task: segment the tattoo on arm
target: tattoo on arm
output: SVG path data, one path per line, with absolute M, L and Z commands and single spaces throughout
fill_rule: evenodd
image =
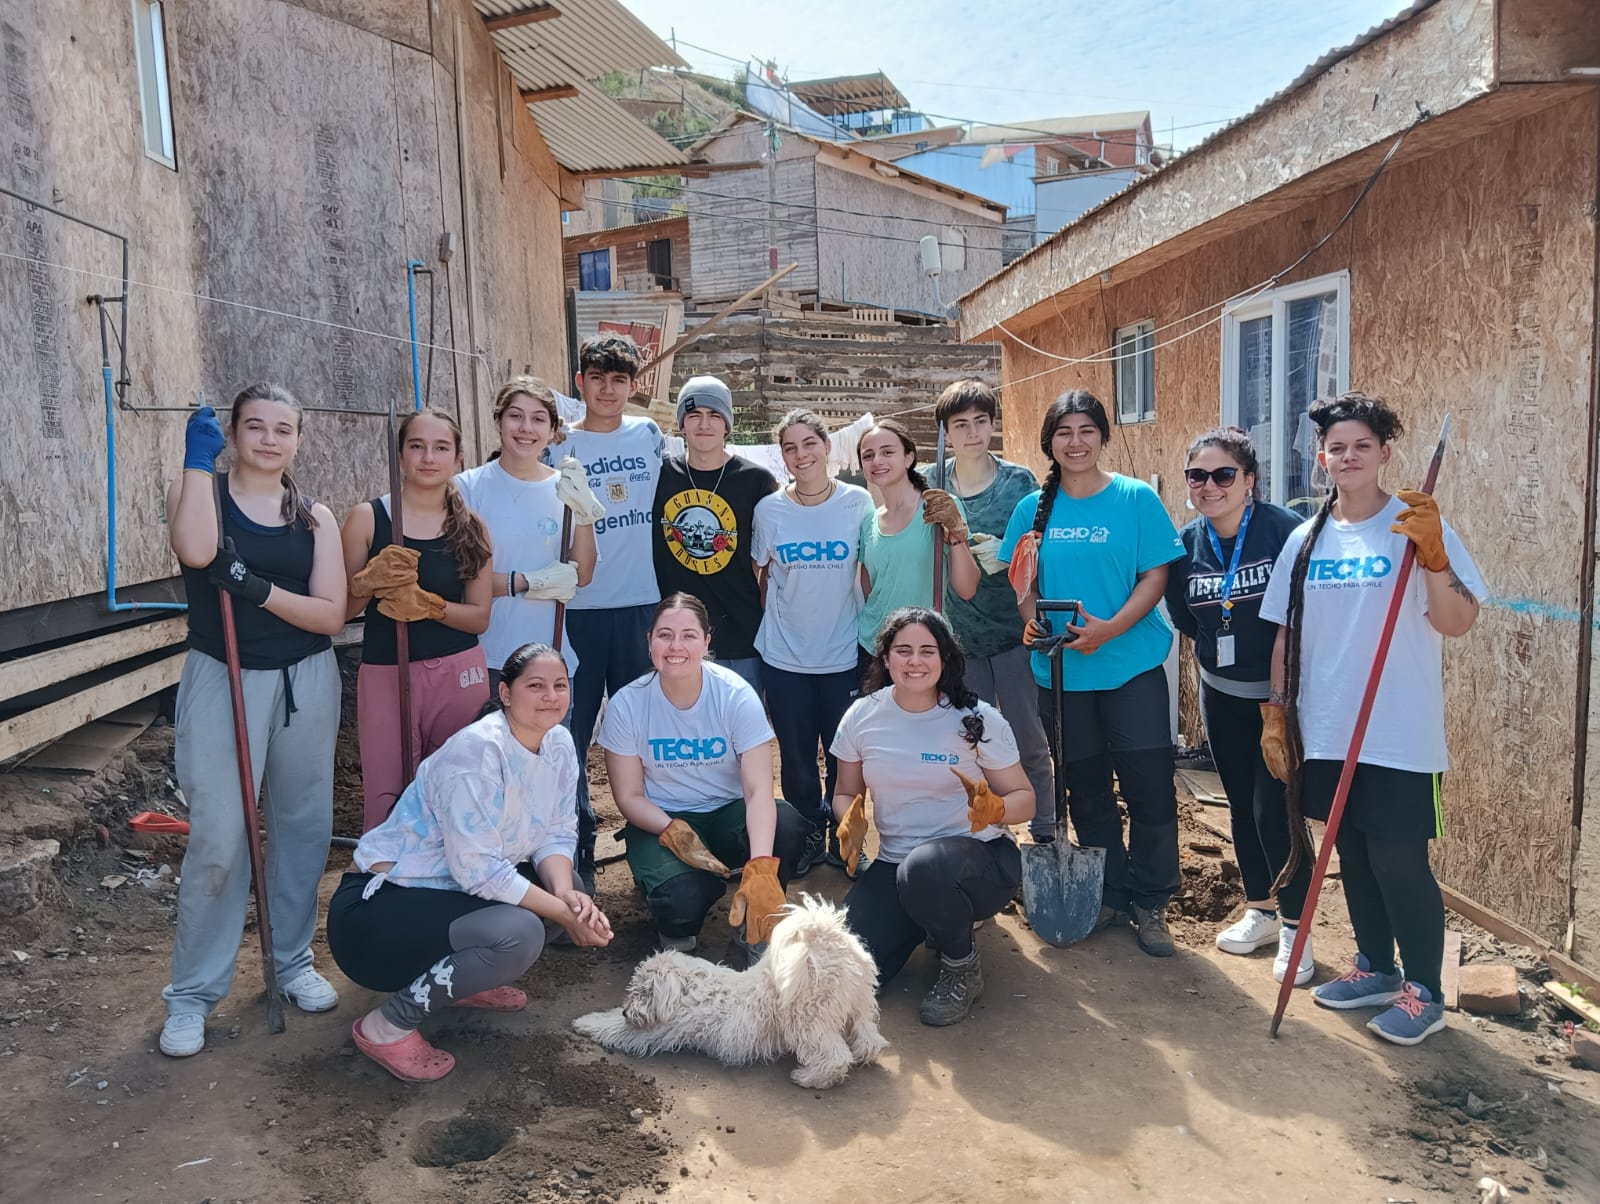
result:
M 1453 569 L 1448 569 L 1448 585 L 1451 590 L 1468 601 L 1477 604 L 1477 598 L 1472 592 L 1460 579 Z

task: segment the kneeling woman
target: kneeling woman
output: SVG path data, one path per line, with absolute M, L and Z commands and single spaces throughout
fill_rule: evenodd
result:
M 674 592 L 657 605 L 649 626 L 648 647 L 654 669 L 612 696 L 597 738 L 604 749 L 612 795 L 628 826 L 624 829 L 629 867 L 657 924 L 663 948 L 693 952 L 706 916 L 724 892 L 730 865 L 744 869 L 728 918 L 738 941 L 757 957 L 773 928 L 811 825 L 787 804 L 773 800 L 772 731 L 758 695 L 737 673 L 705 660 L 711 631 L 703 603 L 688 594 Z
M 1035 797 L 1023 769 L 1011 727 L 996 709 L 978 699 L 964 684 L 965 658 L 944 617 L 921 607 L 904 607 L 890 614 L 878 635 L 865 683 L 870 693 L 855 702 L 841 722 L 832 749 L 839 765 L 835 807 L 847 873 L 854 867 L 866 830 L 864 791 L 871 791 L 880 851 L 844 900 L 850 923 L 870 951 L 878 967 L 880 989 L 899 972 L 917 945 L 928 939 L 941 957 L 940 975 L 920 1005 L 923 1023 L 945 1026 L 963 1019 L 984 987 L 973 924 L 994 915 L 1011 899 L 1021 877 L 1020 853 L 1005 825 L 1026 822 L 1034 815 Z
M 405 1081 L 435 1081 L 452 1070 L 454 1057 L 431 1046 L 417 1031 L 425 1016 L 450 1005 L 512 1012 L 527 1006 L 526 994 L 507 985 L 520 977 L 542 952 L 546 919 L 560 925 L 577 945 L 602 946 L 611 941 L 610 923 L 591 899 L 575 887 L 572 865 L 577 826 L 576 793 L 578 762 L 571 738 L 560 724 L 569 706 L 570 684 L 562 656 L 546 645 L 529 644 L 514 652 L 501 669 L 498 710 L 459 731 L 423 763 L 385 822 L 365 835 L 328 909 L 327 936 L 331 954 L 343 972 L 361 987 L 390 993 L 381 1005 L 355 1022 L 352 1035 L 359 1050 Z M 532 862 L 538 883 L 526 876 L 522 862 Z

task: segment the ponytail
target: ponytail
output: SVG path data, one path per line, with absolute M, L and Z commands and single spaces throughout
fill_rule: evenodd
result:
M 451 479 L 445 487 L 445 515 L 443 531 L 463 582 L 473 580 L 492 559 L 492 551 L 482 521 L 468 506 L 455 480 Z
M 316 529 L 318 524 L 310 505 L 288 471 L 281 473 L 281 483 L 284 491 L 280 509 L 280 516 L 288 526 L 302 526 L 308 530 Z
M 1052 458 L 1045 482 L 1040 492 L 1040 496 L 1032 526 L 1032 531 L 1042 536 L 1048 522 L 1048 518 L 1060 484 L 1061 468 Z

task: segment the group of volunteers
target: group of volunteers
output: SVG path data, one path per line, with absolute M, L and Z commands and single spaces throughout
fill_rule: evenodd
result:
M 677 397 L 684 453 L 668 456 L 656 422 L 628 412 L 642 360 L 623 335 L 585 340 L 575 378 L 584 414 L 570 426 L 552 389 L 526 375 L 506 381 L 493 400 L 498 452 L 464 472 L 460 427 L 437 409 L 409 413 L 397 432 L 401 492 L 357 504 L 343 523 L 297 490 L 291 472 L 304 417 L 292 394 L 273 384 L 244 389 L 223 421 L 207 407 L 194 415 L 166 512 L 190 600 L 190 638 L 176 712 L 176 773 L 192 810 L 160 1049 L 184 1057 L 204 1047 L 206 1016 L 229 991 L 246 916 L 250 873 L 234 748 L 220 592 L 232 595 L 250 750 L 268 838 L 267 890 L 280 992 L 303 1011 L 327 1011 L 339 998 L 310 955 L 329 838 L 341 683 L 330 637 L 365 615 L 356 702 L 366 830 L 326 912 L 327 946 L 345 976 L 384 997 L 353 1025 L 356 1047 L 400 1079 L 437 1080 L 455 1061 L 420 1035 L 422 1021 L 444 1006 L 519 1011 L 528 997 L 514 985 L 550 942 L 605 946 L 613 928 L 595 901 L 596 821 L 589 797 L 588 746 L 599 743 L 631 873 L 667 950 L 696 951 L 707 915 L 736 880 L 728 921 L 748 961 L 760 958 L 793 881 L 826 861 L 854 879 L 842 905 L 886 985 L 925 942 L 939 958 L 920 1016 L 937 1026 L 963 1019 L 985 985 L 973 930 L 1018 894 L 1022 860 L 1013 825 L 1048 843 L 1068 813 L 1080 844 L 1108 851 L 1098 929 L 1129 928 L 1149 955 L 1174 953 L 1165 910 L 1180 881 L 1167 663 L 1175 627 L 1194 641 L 1208 741 L 1228 797 L 1247 908 L 1216 940 L 1229 953 L 1277 943 L 1276 978 L 1284 979 L 1310 876 L 1306 819 L 1327 816 L 1372 652 L 1407 540 L 1418 559 L 1337 844 L 1358 953 L 1353 969 L 1314 990 L 1324 1006 L 1383 1008 L 1369 1026 L 1388 1040 L 1413 1044 L 1439 1028 L 1443 906 L 1429 866 L 1444 754 L 1441 640 L 1471 627 L 1483 582 L 1431 498 L 1380 487 L 1400 420 L 1382 401 L 1353 392 L 1311 407 L 1331 492 L 1312 520 L 1259 500 L 1257 455 L 1244 432 L 1220 427 L 1194 439 L 1183 471 L 1195 520 L 1178 532 L 1153 487 L 1101 467 L 1112 430 L 1101 402 L 1075 389 L 1048 407 L 1039 437 L 1045 477 L 991 454 L 997 397 L 976 380 L 950 386 L 935 407 L 951 453 L 931 487 L 904 426 L 880 420 L 857 445 L 867 489 L 835 479 L 826 424 L 807 410 L 789 412 L 774 431 L 788 482 L 731 451 L 733 397 L 715 377 L 692 378 Z M 401 740 L 399 623 L 406 629 L 410 740 Z M 1039 602 L 1078 602 L 1065 633 Z M 1309 940 L 1294 982 L 1314 973 Z M 1053 643 L 1063 688 L 1050 690 Z

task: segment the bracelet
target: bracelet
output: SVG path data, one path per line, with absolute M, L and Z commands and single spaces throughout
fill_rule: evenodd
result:
M 506 592 L 506 596 L 510 598 L 515 596 L 514 584 L 515 570 L 508 570 L 506 577 L 507 583 Z

